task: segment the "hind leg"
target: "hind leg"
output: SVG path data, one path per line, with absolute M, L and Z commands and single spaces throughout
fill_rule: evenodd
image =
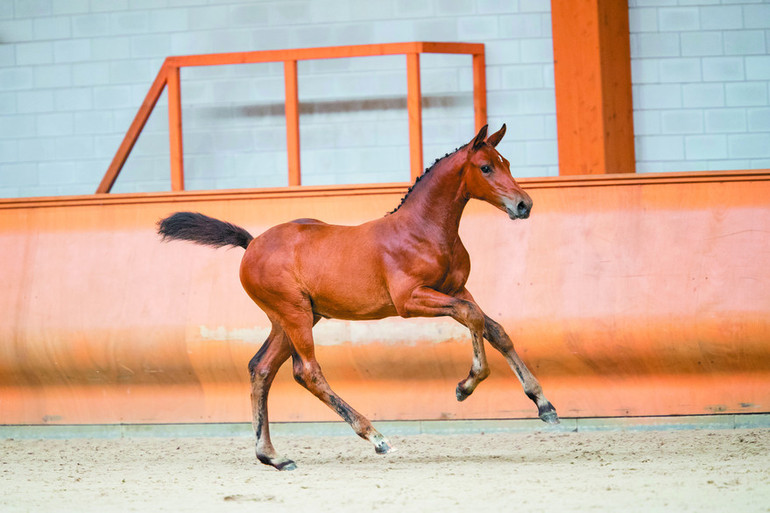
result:
M 289 340 L 280 328 L 274 325 L 269 337 L 249 363 L 249 371 L 251 382 L 252 421 L 256 439 L 256 455 L 258 460 L 279 470 L 294 470 L 296 466 L 294 462 L 277 454 L 271 442 L 270 436 L 267 404 L 269 390 L 276 374 L 281 365 L 287 360 L 291 353 Z
M 374 428 L 370 421 L 354 409 L 335 393 L 328 384 L 315 357 L 312 330 L 314 321 L 312 312 L 307 304 L 308 309 L 304 311 L 295 310 L 287 315 L 285 309 L 282 321 L 282 327 L 291 340 L 294 378 L 299 383 L 334 411 L 344 420 L 348 423 L 359 436 L 373 444 L 377 453 L 383 454 L 393 450 L 388 440 Z

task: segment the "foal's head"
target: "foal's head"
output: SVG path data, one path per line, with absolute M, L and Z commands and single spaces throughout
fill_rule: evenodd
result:
M 463 178 L 468 196 L 485 201 L 506 212 L 511 219 L 524 219 L 529 217 L 533 202 L 529 195 L 519 186 L 511 175 L 509 163 L 495 148 L 505 134 L 506 128 L 504 123 L 502 128 L 497 132 L 486 138 L 487 126 L 485 125 L 467 147 L 467 157 L 463 167 Z

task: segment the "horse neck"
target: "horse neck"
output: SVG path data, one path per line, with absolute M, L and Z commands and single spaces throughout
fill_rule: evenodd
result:
M 465 157 L 464 152 L 458 151 L 436 163 L 432 169 L 415 186 L 402 207 L 397 212 L 402 219 L 407 219 L 419 225 L 430 229 L 431 233 L 439 233 L 451 243 L 457 236 L 461 217 L 468 200 L 465 193 L 461 168 Z

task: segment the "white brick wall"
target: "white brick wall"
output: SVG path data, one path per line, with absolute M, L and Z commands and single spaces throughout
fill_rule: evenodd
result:
M 652 172 L 767 168 L 770 161 L 770 101 L 768 89 L 770 78 L 770 58 L 767 53 L 770 40 L 770 1 L 760 0 L 630 0 L 629 19 L 632 33 L 631 38 L 637 172 Z
M 542 176 L 558 174 L 550 12 L 548 0 L 269 0 L 258 2 L 242 0 L 1 0 L 0 5 L 0 187 L 0 197 L 91 193 L 95 189 L 166 55 L 422 40 L 477 41 L 486 43 L 489 120 L 495 128 L 505 121 L 510 129 L 501 147 L 517 176 Z M 639 172 L 768 167 L 770 160 L 770 104 L 767 97 L 770 78 L 770 2 L 766 0 L 629 0 L 637 160 Z M 299 66 L 300 82 L 303 182 L 307 184 L 406 181 L 409 175 L 405 64 L 402 57 L 303 62 Z M 284 185 L 286 181 L 282 64 L 185 69 L 182 73 L 186 187 L 194 189 Z M 473 136 L 470 58 L 425 55 L 422 61 L 424 104 L 425 165 Z M 117 183 L 116 192 L 169 189 L 166 98 L 162 98 Z
M 549 3 L 545 0 L 428 0 L 424 2 L 368 0 L 274 0 L 255 2 L 240 0 L 3 0 L 0 16 L 0 100 L 0 197 L 91 193 L 98 184 L 166 55 L 424 40 L 486 42 L 490 124 L 508 123 L 509 133 L 501 148 L 514 164 L 516 176 L 557 175 L 556 135 Z M 399 57 L 303 62 L 299 67 L 303 184 L 407 181 L 409 173 L 405 58 Z M 183 69 L 182 90 L 186 185 L 190 189 L 278 186 L 287 183 L 283 105 L 283 67 L 279 64 Z M 422 65 L 425 165 L 473 136 L 472 82 L 470 57 L 423 56 Z M 167 107 L 163 97 L 120 176 L 114 191 L 141 191 L 169 189 Z

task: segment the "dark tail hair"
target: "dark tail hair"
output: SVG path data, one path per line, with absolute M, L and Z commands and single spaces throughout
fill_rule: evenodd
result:
M 238 246 L 246 249 L 253 238 L 249 232 L 238 226 L 209 217 L 199 213 L 187 212 L 177 212 L 158 222 L 158 232 L 162 237 L 163 241 L 177 239 L 191 241 L 198 244 L 216 247 L 228 246 Z

